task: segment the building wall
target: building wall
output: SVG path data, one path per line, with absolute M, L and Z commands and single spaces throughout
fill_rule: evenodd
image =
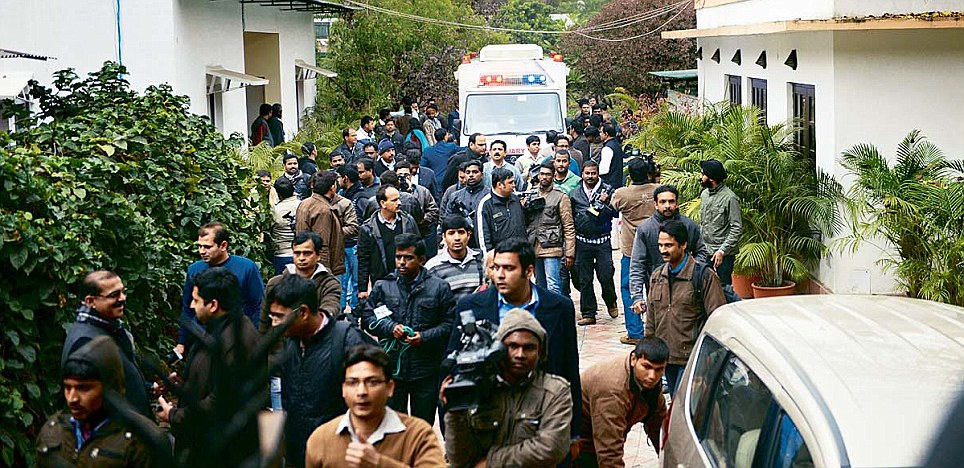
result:
M 723 26 L 739 25 L 800 19 L 808 20 L 815 19 L 826 19 L 845 16 L 854 17 L 877 15 L 888 13 L 918 13 L 936 11 L 964 11 L 964 1 L 960 0 L 813 0 L 799 1 L 777 0 L 737 0 L 697 10 L 697 23 L 699 28 L 713 28 Z

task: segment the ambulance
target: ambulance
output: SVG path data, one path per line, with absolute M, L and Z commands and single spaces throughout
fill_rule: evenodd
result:
M 542 148 L 546 147 L 546 132 L 552 130 L 564 133 L 566 112 L 566 79 L 570 71 L 559 54 L 544 55 L 542 47 L 534 44 L 485 45 L 478 54 L 473 53 L 465 55 L 455 74 L 458 83 L 459 95 L 460 126 L 456 125 L 460 146 L 467 146 L 471 134 L 480 133 L 486 136 L 486 141 L 502 140 L 506 142 L 508 159 L 513 160 L 524 153 L 526 149 L 525 139 L 531 135 L 539 135 Z

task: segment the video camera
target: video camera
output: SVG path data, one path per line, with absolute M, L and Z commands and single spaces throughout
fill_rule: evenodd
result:
M 454 351 L 443 361 L 442 368 L 450 371 L 454 378 L 453 382 L 445 389 L 447 408 L 454 411 L 476 409 L 479 405 L 481 397 L 488 394 L 494 386 L 500 363 L 506 354 L 506 349 L 503 343 L 496 339 L 497 326 L 486 320 L 476 320 L 473 310 L 460 312 L 461 333 L 459 350 Z
M 537 187 L 524 192 L 518 192 L 517 195 L 520 199 L 526 201 L 523 205 L 523 210 L 525 214 L 534 214 L 544 210 L 546 203 L 545 197 L 542 196 Z
M 614 191 L 611 186 L 603 184 L 595 194 L 590 204 L 590 208 L 586 211 L 593 216 L 599 216 L 600 212 L 606 209 L 609 204 L 608 200 L 610 200 Z M 599 199 L 603 194 L 608 194 L 607 202 L 604 202 Z

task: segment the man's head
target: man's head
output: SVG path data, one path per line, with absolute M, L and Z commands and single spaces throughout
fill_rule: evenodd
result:
M 505 141 L 501 140 L 495 140 L 490 144 L 489 149 L 489 154 L 491 159 L 493 163 L 500 164 L 504 161 L 506 154 L 507 145 Z
M 302 152 L 304 156 L 309 158 L 313 160 L 317 157 L 317 149 L 313 142 L 305 142 L 302 146 Z
M 534 272 L 535 254 L 532 244 L 523 238 L 513 237 L 502 241 L 495 247 L 495 251 L 492 276 L 499 292 L 506 296 L 519 297 L 531 286 L 529 281 Z
M 106 411 L 104 397 L 106 392 L 111 389 L 121 395 L 126 394 L 120 350 L 111 338 L 106 336 L 97 336 L 70 354 L 61 369 L 64 396 L 72 417 L 80 423 L 99 421 Z
M 436 104 L 429 104 L 425 109 L 425 113 L 427 118 L 431 119 L 435 119 L 438 116 L 439 112 Z
M 371 133 L 374 129 L 374 122 L 371 116 L 366 115 L 361 118 L 360 125 L 362 129 L 366 132 Z
M 477 156 L 479 157 L 483 156 L 486 152 L 486 143 L 487 143 L 485 135 L 479 133 L 475 133 L 469 136 L 469 144 L 468 149 Z
M 604 124 L 601 128 L 601 137 L 602 141 L 608 141 L 616 136 L 616 132 L 612 124 Z
M 507 168 L 501 167 L 503 168 L 494 168 L 491 173 L 493 193 L 494 192 L 501 197 L 506 198 L 510 196 L 514 192 L 515 186 L 515 176 L 513 172 Z
M 584 135 L 585 133 L 586 138 L 589 142 L 594 143 L 600 138 L 600 133 L 597 127 L 590 126 L 585 129 Z
M 580 99 L 578 103 L 580 108 L 580 111 L 582 115 L 586 116 L 590 115 L 591 111 L 591 106 L 588 99 Z
M 439 129 L 436 129 L 433 135 L 437 143 L 440 142 L 447 141 L 447 137 L 448 133 L 446 129 L 442 128 L 437 128 Z
M 217 221 L 213 221 L 201 227 L 198 232 L 198 239 L 197 243 L 200 256 L 202 260 L 213 266 L 219 265 L 228 259 L 228 253 L 229 235 L 224 225 Z
M 339 186 L 344 189 L 348 189 L 360 181 L 358 171 L 354 167 L 346 166 L 339 166 L 336 171 L 339 177 Z
M 354 147 L 357 142 L 357 130 L 353 128 L 345 128 L 342 132 L 344 144 L 350 149 Z
M 365 153 L 365 157 L 374 160 L 378 153 L 378 147 L 376 143 L 368 142 L 363 145 L 363 152 Z
M 376 194 L 376 200 L 378 203 L 381 210 L 382 216 L 390 215 L 393 216 L 398 213 L 400 205 L 400 193 L 397 188 L 389 185 L 382 185 L 378 190 Z
M 371 185 L 374 181 L 374 164 L 372 160 L 367 158 L 362 158 L 356 161 L 356 169 L 359 175 L 359 179 L 366 187 Z
M 701 174 L 700 181 L 702 186 L 706 188 L 714 188 L 723 182 L 727 178 L 727 173 L 722 163 L 715 159 L 700 162 L 701 170 Z
M 591 189 L 595 187 L 599 181 L 599 165 L 594 161 L 590 160 L 585 162 L 582 169 L 582 179 L 586 186 Z
M 531 157 L 536 157 L 539 153 L 541 145 L 540 138 L 535 135 L 531 135 L 526 138 L 526 143 L 528 152 L 533 156 Z
M 330 169 L 335 169 L 344 166 L 346 163 L 343 153 L 336 153 L 331 156 L 330 165 Z
M 272 184 L 272 178 L 270 172 L 267 170 L 258 170 L 256 174 L 262 185 L 266 188 L 270 188 Z
M 380 175 L 381 185 L 384 186 L 388 186 L 396 188 L 400 188 L 399 178 L 396 172 L 392 170 L 386 170 Z
M 321 258 L 321 253 L 323 245 L 323 240 L 320 235 L 312 231 L 302 231 L 296 234 L 292 242 L 293 260 L 296 270 L 299 274 L 305 277 L 311 277 L 316 271 Z
M 289 175 L 293 176 L 299 173 L 299 161 L 298 156 L 291 152 L 286 151 L 283 157 L 283 161 L 284 171 Z
M 412 171 L 410 162 L 406 160 L 402 160 L 397 163 L 394 171 L 399 178 L 400 182 L 402 180 L 409 181 L 412 175 Z
M 294 196 L 295 192 L 294 184 L 288 179 L 284 177 L 279 177 L 274 183 L 274 188 L 280 200 L 284 200 L 290 198 Z
M 506 347 L 507 353 L 501 365 L 503 376 L 513 384 L 526 379 L 535 371 L 538 363 L 547 357 L 547 333 L 535 317 L 529 312 L 520 308 L 516 308 L 509 311 L 500 323 L 496 336 Z
M 259 106 L 259 114 L 262 118 L 267 119 L 271 117 L 272 115 L 272 107 L 270 104 L 264 103 Z
M 570 140 L 568 136 L 563 133 L 558 133 L 554 141 L 554 146 L 556 150 L 568 150 L 570 147 Z
M 642 390 L 650 390 L 656 388 L 660 383 L 666 367 L 669 354 L 669 349 L 665 341 L 655 336 L 651 336 L 640 339 L 630 356 L 630 367 L 637 383 L 641 386 Z
M 391 110 L 387 109 L 388 108 L 383 108 L 378 111 L 378 114 L 379 118 L 382 122 L 386 122 L 390 117 Z
M 199 322 L 204 323 L 227 314 L 241 314 L 240 284 L 236 276 L 226 268 L 220 267 L 213 267 L 203 271 L 194 277 L 194 285 L 191 306 L 194 310 Z
M 404 233 L 395 237 L 396 252 L 395 255 L 395 265 L 400 275 L 412 280 L 417 276 L 426 260 L 425 255 L 425 246 L 414 234 Z
M 307 338 L 312 336 L 317 330 L 321 321 L 321 313 L 318 309 L 317 287 L 314 282 L 299 275 L 285 275 L 279 283 L 269 291 L 265 299 L 269 304 L 269 315 L 273 328 L 288 323 L 289 324 L 283 335 L 291 337 Z
M 272 117 L 275 118 L 282 118 L 282 111 L 283 113 L 282 105 L 279 103 L 275 103 L 271 105 L 272 109 Z
M 651 165 L 644 159 L 640 157 L 629 160 L 627 166 L 627 170 L 634 184 L 638 185 L 650 182 Z
M 570 134 L 574 139 L 577 138 L 584 133 L 585 127 L 585 118 L 579 118 L 570 123 L 569 130 Z
M 126 290 L 119 276 L 115 272 L 104 270 L 98 270 L 88 274 L 83 281 L 84 303 L 105 319 L 119 319 L 123 317 L 126 304 Z
M 395 154 L 395 146 L 390 139 L 385 139 L 380 142 L 378 148 L 379 155 L 384 162 L 390 162 L 394 160 Z
M 313 175 L 314 181 L 313 189 L 314 193 L 325 196 L 330 197 L 334 196 L 336 192 L 336 187 L 338 180 L 338 175 L 332 171 L 319 171 Z
M 539 165 L 538 174 L 538 180 L 540 191 L 549 191 L 553 186 L 553 184 L 555 169 L 553 162 L 547 161 Z
M 482 167 L 482 163 L 477 160 L 471 160 L 466 162 L 462 165 L 465 176 L 465 185 L 470 186 L 475 186 L 482 182 L 483 172 Z
M 396 130 L 396 123 L 393 118 L 389 117 L 385 122 L 385 129 L 386 133 L 390 134 L 394 134 Z
M 658 249 L 663 261 L 675 267 L 683 260 L 687 246 L 688 232 L 685 226 L 682 222 L 672 219 L 663 222 L 660 226 L 658 240 Z
M 595 105 L 591 105 L 591 115 L 601 115 L 602 111 L 601 107 L 597 104 L 593 104 Z
M 675 186 L 671 185 L 661 185 L 655 189 L 653 194 L 656 210 L 663 216 L 667 218 L 672 218 L 678 213 L 678 201 L 679 193 Z
M 570 155 L 568 151 L 560 149 L 554 154 L 553 163 L 556 175 L 557 174 L 561 180 L 566 177 L 570 166 Z
M 442 220 L 441 227 L 443 239 L 450 255 L 455 258 L 463 258 L 467 251 L 469 241 L 473 232 L 471 227 L 468 221 L 465 217 L 456 215 L 450 215 Z
M 342 385 L 342 395 L 351 415 L 352 421 L 357 420 L 375 423 L 379 422 L 384 416 L 388 399 L 393 396 L 395 384 L 390 371 L 391 360 L 387 353 L 380 347 L 369 345 L 361 345 L 352 348 L 347 352 L 344 363 L 345 373 Z

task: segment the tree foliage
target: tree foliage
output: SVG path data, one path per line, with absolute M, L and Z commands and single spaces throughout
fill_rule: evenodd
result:
M 578 90 L 586 94 L 605 95 L 617 87 L 624 87 L 630 94 L 637 95 L 643 93 L 654 95 L 662 91 L 658 78 L 647 73 L 653 71 L 695 68 L 695 45 L 694 40 L 662 40 L 658 28 L 676 13 L 670 14 L 609 31 L 589 32 L 590 36 L 612 39 L 626 38 L 651 33 L 642 38 L 619 42 L 602 41 L 575 34 L 567 34 L 560 42 L 560 51 L 570 64 L 585 77 L 584 89 Z M 613 0 L 603 6 L 599 12 L 587 21 L 583 27 L 588 27 L 601 25 L 666 6 L 668 2 L 664 0 Z M 694 5 L 689 5 L 680 15 L 666 25 L 664 30 L 670 30 L 694 28 L 696 24 Z
M 541 0 L 509 0 L 499 11 L 492 20 L 493 26 L 514 29 L 534 31 L 565 31 L 564 21 L 554 20 L 549 16 L 553 12 L 552 7 Z M 509 34 L 513 43 L 533 43 L 541 45 L 547 51 L 556 49 L 560 36 L 555 34 L 524 32 L 513 32 Z
M 78 286 L 87 272 L 98 269 L 112 269 L 121 276 L 128 291 L 126 321 L 137 341 L 140 353 L 159 355 L 173 344 L 171 338 L 179 313 L 181 289 L 187 265 L 197 259 L 193 244 L 199 226 L 216 218 L 229 226 L 233 253 L 260 259 L 261 246 L 257 236 L 268 217 L 249 196 L 255 184 L 251 172 L 236 156 L 242 141 L 239 135 L 226 140 L 206 119 L 188 112 L 188 98 L 173 95 L 168 85 L 152 86 L 142 94 L 133 93 L 124 77 L 124 67 L 107 62 L 101 70 L 82 80 L 71 70 L 56 72 L 52 90 L 32 83 L 31 94 L 39 103 L 39 112 L 25 122 L 25 129 L 12 134 L 0 133 L 0 178 L 5 185 L 0 197 L 0 300 L 6 311 L 0 318 L 0 453 L 3 466 L 32 465 L 32 441 L 45 417 L 64 407 L 59 375 L 59 361 L 66 329 L 81 298 Z

